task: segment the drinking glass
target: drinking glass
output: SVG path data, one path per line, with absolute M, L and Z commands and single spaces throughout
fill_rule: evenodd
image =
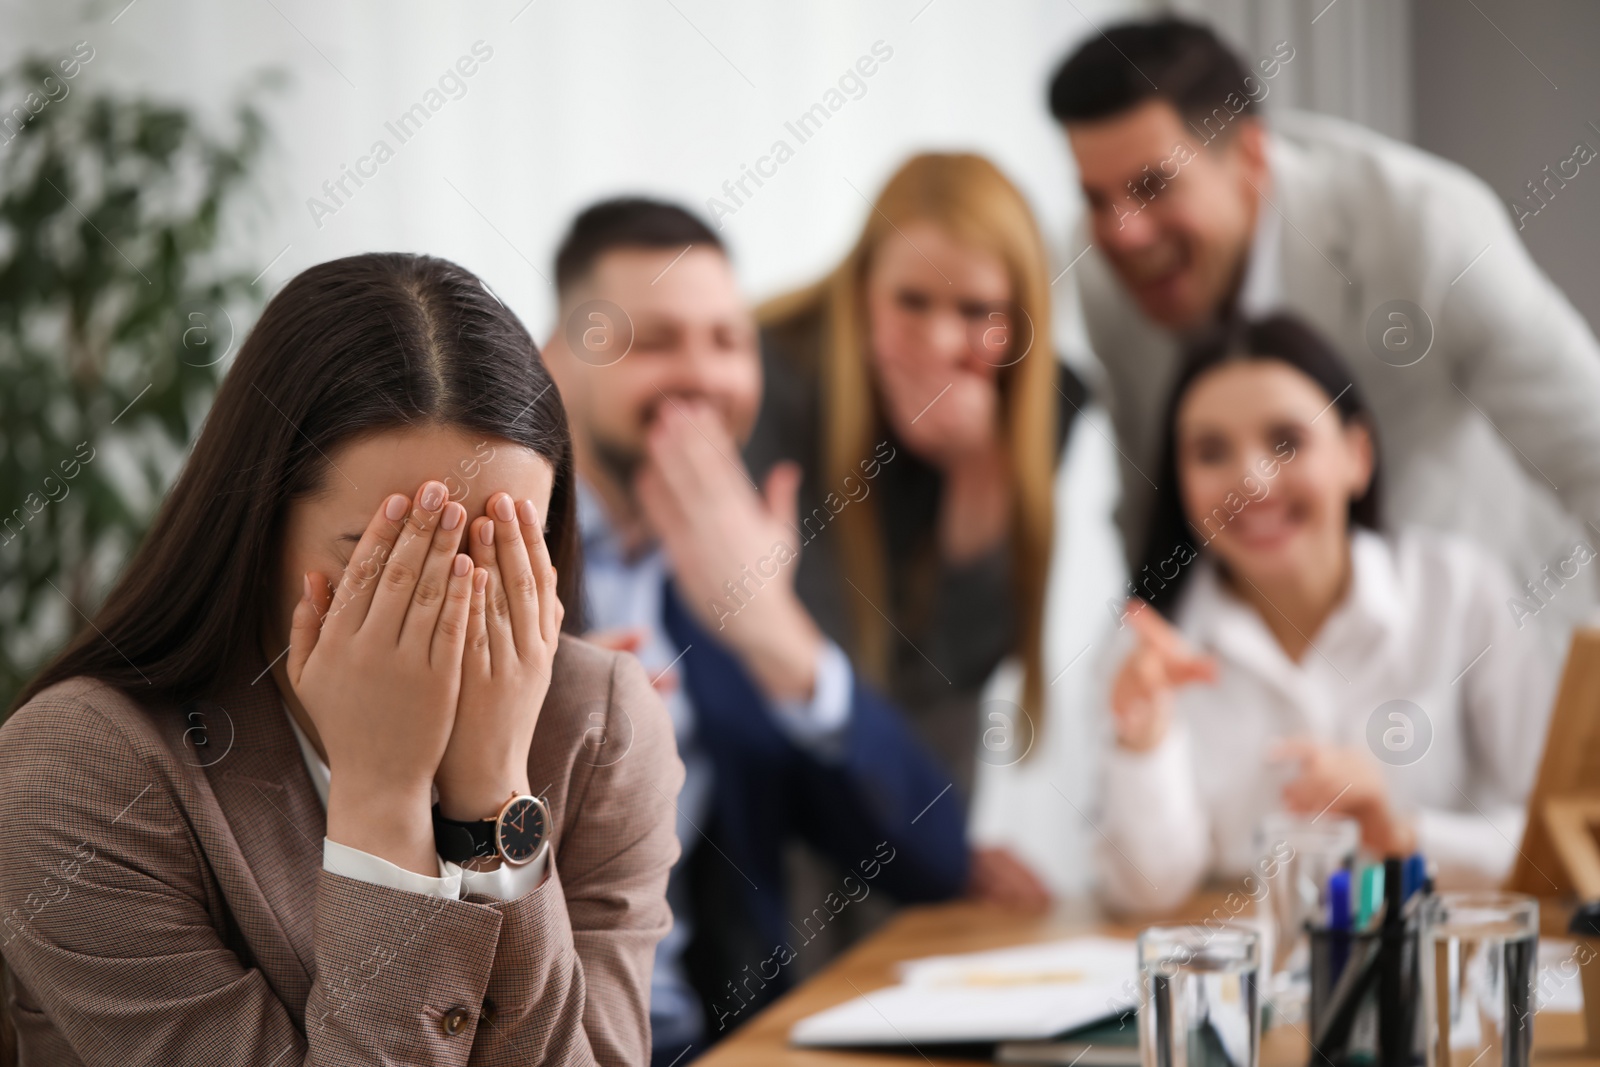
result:
M 1354 819 L 1326 814 L 1315 819 L 1277 812 L 1266 817 L 1258 830 L 1258 851 L 1262 859 L 1258 868 L 1263 877 L 1276 930 L 1275 947 L 1270 969 L 1275 973 L 1287 973 L 1297 984 L 1309 984 L 1309 948 L 1304 926 L 1309 919 L 1325 923 L 1328 911 L 1327 886 L 1331 873 L 1354 863 L 1360 840 L 1359 824 Z
M 1260 933 L 1243 925 L 1219 922 L 1212 925 L 1155 926 L 1146 929 L 1137 938 L 1140 975 L 1139 1041 L 1142 1067 L 1258 1067 L 1260 1039 L 1259 978 L 1261 963 Z
M 1532 896 L 1500 892 L 1452 892 L 1436 894 L 1425 907 L 1420 953 L 1427 1067 L 1528 1067 L 1531 1055 L 1538 941 L 1538 903 Z

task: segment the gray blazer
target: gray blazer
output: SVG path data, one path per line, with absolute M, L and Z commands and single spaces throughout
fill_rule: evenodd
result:
M 1256 259 L 1274 260 L 1272 309 L 1293 312 L 1313 325 L 1343 354 L 1375 414 L 1383 458 L 1384 504 L 1391 524 L 1414 523 L 1470 536 L 1508 563 L 1519 589 L 1530 579 L 1544 583 L 1543 566 L 1571 556 L 1575 541 L 1600 539 L 1600 348 L 1585 321 L 1527 255 L 1505 207 L 1483 182 L 1453 164 L 1355 125 L 1324 116 L 1282 111 L 1272 117 L 1269 146 L 1272 186 L 1262 210 L 1273 231 L 1269 247 L 1256 249 Z M 1096 248 L 1074 271 L 1090 341 L 1104 369 L 1123 462 L 1124 501 L 1118 513 L 1131 560 L 1139 559 L 1162 448 L 1162 416 L 1179 358 L 1178 341 L 1143 317 Z M 1594 574 L 1549 586 L 1550 611 L 1529 603 L 1558 632 L 1595 602 Z M 1410 300 L 1427 314 L 1410 325 L 1432 344 L 1420 358 L 1383 346 L 1384 329 L 1405 327 L 1383 305 Z
M 802 318 L 763 330 L 764 400 L 745 458 L 758 483 L 778 460 L 798 461 L 804 473 L 799 498 L 801 548 L 796 590 L 821 629 L 854 659 L 853 599 L 864 595 L 845 582 L 832 515 L 875 495 L 886 538 L 889 602 L 874 606 L 889 618 L 898 633 L 892 637 L 886 691 L 953 774 L 965 797 L 971 795 L 979 730 L 979 694 L 994 669 L 1015 647 L 1009 544 L 964 567 L 946 567 L 938 558 L 935 533 L 941 487 L 938 472 L 915 457 L 884 428 L 875 455 L 878 474 L 847 487 L 822 484 L 817 366 L 821 343 L 819 324 L 814 318 Z M 1058 451 L 1088 393 L 1082 382 L 1063 364 L 1057 384 L 1062 399 L 1058 425 Z

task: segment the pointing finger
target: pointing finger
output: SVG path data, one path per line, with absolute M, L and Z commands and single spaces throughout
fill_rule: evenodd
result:
M 1143 643 L 1161 652 L 1171 654 L 1188 652 L 1187 644 L 1177 630 L 1155 609 L 1142 599 L 1133 598 L 1128 601 L 1125 612 L 1128 623 Z

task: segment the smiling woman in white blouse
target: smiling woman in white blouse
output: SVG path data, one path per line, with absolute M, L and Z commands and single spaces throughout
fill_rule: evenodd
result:
M 1377 444 L 1363 399 L 1338 355 L 1304 325 L 1281 316 L 1238 327 L 1194 350 L 1169 402 L 1162 491 L 1131 600 L 1108 698 L 1113 737 L 1101 784 L 1099 868 L 1105 896 L 1127 910 L 1158 911 L 1180 904 L 1207 878 L 1241 876 L 1257 861 L 1256 828 L 1268 812 L 1336 813 L 1359 821 L 1364 849 L 1377 857 L 1423 851 L 1445 885 L 1491 885 L 1505 876 L 1514 857 L 1553 690 L 1554 668 L 1533 632 L 1522 633 L 1508 606 L 1515 589 L 1496 562 L 1467 542 L 1416 529 L 1385 536 L 1378 529 Z

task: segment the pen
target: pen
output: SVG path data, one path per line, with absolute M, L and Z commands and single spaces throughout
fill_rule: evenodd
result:
M 1342 868 L 1330 874 L 1328 885 L 1328 899 L 1329 903 L 1328 926 L 1330 983 L 1336 983 L 1343 971 L 1348 954 L 1351 920 L 1350 897 L 1350 871 Z
M 1372 864 L 1362 868 L 1359 886 L 1358 913 L 1355 925 L 1355 930 L 1366 930 L 1371 922 L 1373 915 L 1377 912 L 1384 901 L 1385 870 L 1383 866 Z
M 1426 878 L 1426 860 L 1419 851 L 1406 858 L 1403 873 L 1403 897 L 1408 900 L 1416 892 L 1421 889 Z
M 1381 1067 L 1406 1067 L 1410 1059 L 1410 1035 L 1412 1031 L 1411 1003 L 1405 995 L 1404 968 L 1404 919 L 1402 915 L 1404 884 L 1402 859 L 1388 858 L 1380 871 L 1387 886 L 1381 941 L 1378 998 L 1379 1059 Z

